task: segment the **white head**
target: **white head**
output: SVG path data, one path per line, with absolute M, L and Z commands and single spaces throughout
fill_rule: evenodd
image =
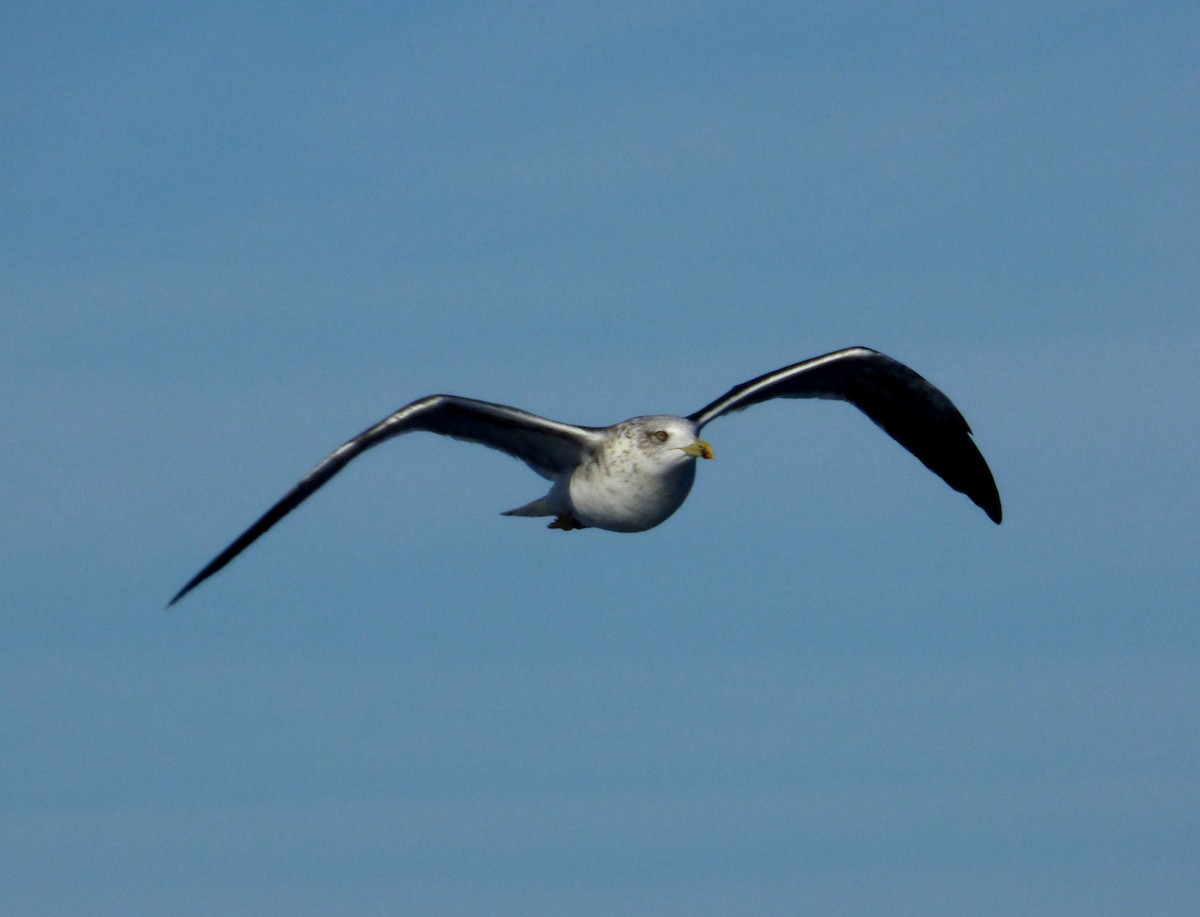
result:
M 668 466 L 690 461 L 700 457 L 711 459 L 714 455 L 711 445 L 705 441 L 697 438 L 695 425 L 685 418 L 671 415 L 654 415 L 633 418 L 621 425 L 623 434 L 633 439 L 639 451 L 656 463 Z

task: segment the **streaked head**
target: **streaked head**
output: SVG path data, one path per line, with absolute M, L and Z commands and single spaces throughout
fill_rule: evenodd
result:
M 655 415 L 635 418 L 628 422 L 630 433 L 634 436 L 641 451 L 657 461 L 667 464 L 698 458 L 712 459 L 715 455 L 710 443 L 697 438 L 694 424 L 685 418 L 669 415 Z

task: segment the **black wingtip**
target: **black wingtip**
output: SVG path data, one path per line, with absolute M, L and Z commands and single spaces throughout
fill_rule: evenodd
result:
M 231 553 L 229 548 L 199 572 L 180 589 L 167 604 L 166 608 L 169 609 L 176 604 L 184 597 L 205 580 L 226 565 L 232 557 Z
M 974 503 L 981 508 L 993 523 L 1000 525 L 1004 516 L 999 492 L 989 470 L 986 479 L 986 484 L 981 483 L 970 489 L 965 491 Z M 982 463 L 982 455 L 979 459 Z
M 187 584 L 172 597 L 165 607 L 168 610 L 177 604 L 186 594 L 192 590 L 196 584 L 194 581 Z

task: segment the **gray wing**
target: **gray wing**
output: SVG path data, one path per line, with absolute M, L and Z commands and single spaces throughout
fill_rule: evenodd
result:
M 576 466 L 588 452 L 596 448 L 603 438 L 595 428 L 580 427 L 554 421 L 511 407 L 449 395 L 432 395 L 409 404 L 347 442 L 329 456 L 188 582 L 170 601 L 171 606 L 206 579 L 220 570 L 336 474 L 359 454 L 395 436 L 414 431 L 427 431 L 477 443 L 506 453 L 523 461 L 543 477 L 552 479 L 560 473 Z
M 738 385 L 688 418 L 701 428 L 721 415 L 775 398 L 816 398 L 842 400 L 853 404 L 954 489 L 964 493 L 997 524 L 1003 519 L 1000 497 L 988 465 L 972 439 L 969 425 L 947 396 L 907 366 L 883 354 L 864 347 L 852 347 L 785 367 Z

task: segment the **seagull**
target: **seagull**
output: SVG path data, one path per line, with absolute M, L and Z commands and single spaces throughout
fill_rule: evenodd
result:
M 965 494 L 998 525 L 1002 519 L 1001 501 L 991 471 L 972 438 L 969 425 L 948 397 L 909 367 L 867 347 L 851 347 L 780 368 L 740 384 L 693 414 L 638 416 L 607 427 L 578 426 L 549 419 L 513 407 L 447 394 L 430 395 L 408 404 L 339 447 L 183 586 L 168 604 L 173 605 L 201 583 L 218 572 L 363 452 L 403 433 L 425 431 L 484 445 L 519 459 L 552 484 L 547 494 L 502 515 L 553 518 L 547 527 L 564 531 L 593 528 L 617 532 L 641 532 L 658 526 L 678 510 L 692 489 L 698 458 L 713 459 L 712 445 L 698 437 L 703 428 L 718 417 L 776 398 L 814 398 L 846 401 L 858 408 L 952 488 Z

